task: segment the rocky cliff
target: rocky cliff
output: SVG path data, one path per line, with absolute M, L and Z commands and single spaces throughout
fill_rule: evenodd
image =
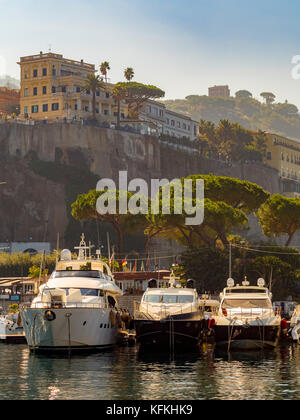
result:
M 198 173 L 230 176 L 255 182 L 272 193 L 280 192 L 279 178 L 276 171 L 266 166 L 256 163 L 229 165 L 223 162 L 203 158 L 195 152 L 184 150 L 178 146 L 159 141 L 156 137 L 144 136 L 121 131 L 77 124 L 44 124 L 31 126 L 14 123 L 0 124 L 0 180 L 7 181 L 6 185 L 0 185 L 0 241 L 10 240 L 19 241 L 31 238 L 36 241 L 48 240 L 55 246 L 57 232 L 64 236 L 70 222 L 70 200 L 79 192 L 87 192 L 90 188 L 95 188 L 97 179 L 104 178 L 112 178 L 118 186 L 119 170 L 128 170 L 128 180 L 134 178 L 143 178 L 148 182 L 153 178 L 164 178 L 171 179 Z M 76 191 L 75 187 L 68 189 L 78 174 L 83 182 L 82 187 L 85 191 Z M 65 177 L 63 168 L 72 168 Z M 32 165 L 33 161 L 40 163 L 40 165 Z M 41 169 L 41 161 L 45 163 Z

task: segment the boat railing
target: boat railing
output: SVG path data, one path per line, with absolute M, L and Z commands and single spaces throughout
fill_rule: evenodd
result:
M 107 303 L 97 303 L 69 302 L 63 302 L 59 301 L 57 302 L 53 301 L 50 303 L 39 302 L 35 303 L 27 303 L 20 305 L 20 309 L 26 309 L 30 308 L 35 309 L 62 309 L 75 308 L 108 309 L 112 309 L 111 305 Z
M 245 318 L 250 319 L 248 318 L 254 319 L 261 318 L 272 317 L 276 316 L 276 314 L 273 309 L 269 308 L 263 309 L 265 308 L 222 308 L 222 312 L 225 317 L 237 317 L 242 319 Z

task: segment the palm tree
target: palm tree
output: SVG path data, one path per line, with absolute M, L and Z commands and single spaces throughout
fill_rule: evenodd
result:
M 100 79 L 99 75 L 92 74 L 87 76 L 86 83 L 84 87 L 84 90 L 90 90 L 92 93 L 92 106 L 93 118 L 95 121 L 96 117 L 96 95 L 97 91 L 104 88 L 103 82 Z
M 105 77 L 105 81 L 107 84 L 107 73 L 110 69 L 110 65 L 108 61 L 105 61 L 100 64 L 100 70 L 101 74 Z
M 133 79 L 134 75 L 134 73 L 133 68 L 129 67 L 125 69 L 124 73 L 124 77 L 125 77 L 127 81 L 131 81 Z

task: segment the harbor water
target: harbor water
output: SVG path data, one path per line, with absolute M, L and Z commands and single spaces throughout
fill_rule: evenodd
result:
M 14 345 L 0 344 L 0 399 L 21 400 L 73 400 L 77 399 L 118 400 L 198 400 L 212 399 L 223 400 L 258 400 L 295 400 L 300 398 L 300 345 L 287 345 L 281 346 L 272 351 L 245 353 L 219 353 L 210 345 L 205 344 L 198 354 L 184 354 L 171 357 L 165 354 L 140 353 L 137 347 L 122 347 L 108 352 L 85 355 L 74 355 L 70 358 L 59 355 L 43 355 L 31 353 L 26 345 Z

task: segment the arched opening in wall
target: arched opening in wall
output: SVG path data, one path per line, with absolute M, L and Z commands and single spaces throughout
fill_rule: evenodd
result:
M 29 248 L 25 250 L 24 249 L 23 253 L 28 253 L 32 256 L 36 255 L 38 252 L 38 251 L 32 248 Z

